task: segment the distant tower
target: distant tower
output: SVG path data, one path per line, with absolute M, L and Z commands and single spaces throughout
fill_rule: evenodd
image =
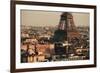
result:
M 59 21 L 58 29 L 55 31 L 54 36 L 54 41 L 58 42 L 59 41 L 63 42 L 61 41 L 67 41 L 73 38 L 78 37 L 80 36 L 79 32 L 76 27 L 74 23 L 73 17 L 71 13 L 67 12 L 65 12 L 61 14 L 60 23 Z

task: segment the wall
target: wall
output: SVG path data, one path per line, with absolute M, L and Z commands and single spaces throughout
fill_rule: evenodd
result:
M 0 10 L 1 8 L 0 13 L 0 73 L 10 73 L 10 0 L 0 0 Z M 98 0 L 33 0 L 36 1 L 42 1 L 49 2 L 64 3 L 68 3 L 83 4 L 88 4 L 97 5 L 97 25 L 98 23 L 97 27 L 98 31 L 97 29 L 98 36 L 96 37 L 98 37 L 97 44 L 98 42 L 97 46 L 98 44 L 97 49 L 97 62 L 98 60 L 97 64 L 97 68 L 91 68 L 77 69 L 61 70 L 46 71 L 36 72 L 33 73 L 55 73 L 57 72 L 60 73 L 60 72 L 65 73 L 76 73 L 74 72 L 81 73 L 96 73 L 100 72 L 100 57 L 99 59 L 100 52 L 99 54 L 100 49 L 98 48 L 100 48 L 99 44 L 100 38 L 99 39 L 100 35 L 99 33 L 100 29 L 99 30 L 100 26 L 99 24 L 100 24 L 99 18 L 100 20 L 100 13 L 99 15 L 100 11 L 100 1 Z M 34 72 L 29 72 L 32 73 Z

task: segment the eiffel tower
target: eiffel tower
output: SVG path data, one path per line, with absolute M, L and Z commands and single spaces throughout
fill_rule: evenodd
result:
M 60 21 L 58 27 L 59 28 L 55 31 L 54 36 L 54 42 L 58 42 L 69 41 L 73 38 L 79 38 L 80 36 L 79 30 L 78 32 L 76 25 L 75 27 L 75 24 L 73 19 L 73 15 L 72 14 L 68 12 L 63 12 L 65 13 L 62 13 L 60 17 Z

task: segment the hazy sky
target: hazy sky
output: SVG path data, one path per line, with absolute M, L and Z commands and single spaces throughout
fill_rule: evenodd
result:
M 60 16 L 62 13 L 63 12 L 53 12 L 39 11 L 25 10 L 21 10 L 21 25 L 25 25 L 40 26 L 55 26 L 59 24 Z M 72 13 L 74 20 L 75 25 L 78 26 L 88 26 L 89 24 L 89 14 L 87 13 Z

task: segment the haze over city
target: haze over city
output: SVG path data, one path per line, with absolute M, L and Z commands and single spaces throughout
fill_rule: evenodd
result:
M 32 26 L 57 26 L 59 24 L 60 16 L 62 13 L 63 12 L 51 12 L 47 11 L 49 12 L 45 11 L 40 11 L 26 10 L 21 10 L 21 25 Z M 89 26 L 89 19 L 90 21 L 89 17 L 89 13 L 72 13 L 75 25 L 78 26 Z

